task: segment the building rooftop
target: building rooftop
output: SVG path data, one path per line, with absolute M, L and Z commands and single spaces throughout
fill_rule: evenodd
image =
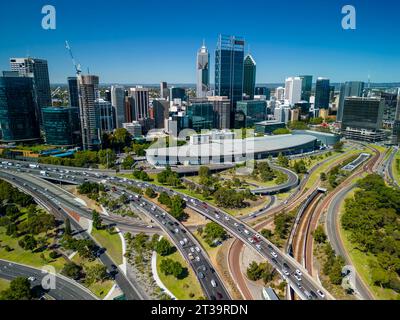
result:
M 152 157 L 156 156 L 161 157 L 171 156 L 190 157 L 218 157 L 226 155 L 246 155 L 264 152 L 273 152 L 290 149 L 316 141 L 316 137 L 309 135 L 286 135 L 274 136 L 256 137 L 244 139 L 225 139 L 221 141 L 217 141 L 213 140 L 208 143 L 193 145 L 190 144 L 178 147 L 162 148 L 149 148 L 145 154 Z

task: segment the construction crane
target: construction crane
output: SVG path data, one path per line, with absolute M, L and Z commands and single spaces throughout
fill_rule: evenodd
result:
M 73 55 L 72 50 L 68 42 L 69 41 L 65 41 L 65 44 L 66 48 L 68 51 L 72 60 L 74 67 L 76 71 L 76 75 L 79 76 L 80 76 L 82 72 L 80 64 L 77 64 Z

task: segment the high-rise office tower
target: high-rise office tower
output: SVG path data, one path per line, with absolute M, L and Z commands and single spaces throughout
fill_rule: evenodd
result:
M 38 110 L 36 104 L 33 81 L 33 77 L 21 77 L 16 74 L 9 73 L 8 75 L 5 74 L 0 77 L 0 140 L 4 142 L 21 142 L 34 141 L 40 139 L 39 119 L 37 113 Z
M 125 115 L 125 88 L 122 86 L 117 86 L 117 85 L 111 87 L 111 104 L 113 108 L 115 115 L 115 127 L 118 128 L 123 128 L 122 124 L 126 122 Z
M 102 99 L 96 99 L 95 104 L 99 119 L 99 124 L 101 131 L 101 132 L 105 132 L 109 133 L 113 131 L 115 129 L 114 118 L 114 109 L 112 105 L 109 101 Z
M 215 56 L 215 96 L 227 96 L 230 100 L 234 111 L 236 104 L 236 102 L 242 100 L 243 93 L 244 49 L 245 42 L 241 37 L 219 35 Z
M 313 77 L 310 75 L 302 75 L 298 77 L 302 80 L 302 85 L 301 100 L 309 102 L 310 100 L 312 89 L 312 81 Z
M 281 87 L 279 87 L 275 89 L 275 96 L 276 100 L 281 101 L 283 101 L 285 98 L 285 88 Z
M 213 103 L 208 101 L 207 99 L 193 99 L 187 108 L 187 113 L 186 113 L 189 118 L 190 123 L 190 127 L 196 131 L 208 129 L 212 129 L 214 124 L 214 110 Z
M 197 54 L 197 81 L 196 94 L 197 98 L 205 98 L 210 88 L 210 72 L 209 67 L 210 55 L 204 43 L 200 49 Z
M 255 87 L 255 95 L 260 95 L 265 96 L 266 100 L 270 100 L 271 98 L 271 90 L 269 88 L 265 87 Z
M 169 115 L 169 101 L 168 101 L 164 99 L 154 99 L 151 104 L 152 108 L 153 116 L 155 124 L 155 128 L 160 129 L 165 128 L 165 120 L 168 119 Z
M 342 123 L 342 129 L 346 127 L 365 129 L 377 130 L 382 128 L 382 121 L 384 106 L 384 100 L 380 98 L 347 97 L 345 100 Z
M 252 127 L 255 123 L 264 121 L 266 120 L 267 112 L 266 101 L 264 100 L 249 100 L 247 101 L 239 101 L 238 100 L 236 110 L 237 108 L 237 112 L 242 112 L 245 117 L 245 126 L 248 127 Z
M 397 102 L 398 98 L 397 89 L 396 92 L 382 92 L 380 97 L 384 100 L 385 104 L 383 118 L 383 123 L 386 128 L 392 128 L 393 125 L 396 117 Z
M 345 82 L 345 83 L 341 85 L 340 91 L 339 104 L 337 114 L 337 121 L 342 121 L 344 105 L 345 99 L 348 97 L 361 97 L 363 93 L 365 84 L 363 83 L 365 82 L 355 81 L 351 81 L 349 82 Z
M 46 60 L 33 58 L 11 58 L 10 60 L 11 70 L 19 72 L 20 76 L 29 76 L 33 77 L 33 84 L 37 102 L 38 114 L 40 123 L 42 123 L 42 117 L 41 108 L 48 107 L 52 106 L 52 102 L 48 68 L 48 64 Z
M 207 97 L 209 101 L 213 103 L 214 111 L 214 128 L 221 129 L 227 129 L 231 128 L 231 105 L 230 100 L 226 97 L 217 96 L 213 96 L 211 97 Z
M 285 100 L 289 105 L 293 105 L 300 101 L 301 99 L 302 86 L 302 82 L 301 78 L 297 77 L 291 77 L 286 79 L 285 84 Z
M 167 100 L 169 96 L 169 93 L 168 86 L 167 82 L 161 82 L 160 85 L 160 97 Z
M 244 62 L 244 68 L 243 89 L 243 93 L 250 97 L 251 100 L 254 99 L 255 90 L 256 78 L 256 63 L 253 57 L 249 54 L 245 57 Z
M 99 96 L 98 88 L 99 84 L 99 77 L 92 75 L 82 75 L 78 77 L 79 102 L 82 139 L 83 150 L 95 150 L 99 149 L 101 143 L 100 134 L 100 125 L 98 109 L 97 110 L 96 101 Z
M 185 101 L 187 100 L 186 89 L 184 88 L 176 87 L 172 87 L 170 90 L 170 100 L 173 101 L 176 99 L 180 99 L 181 101 Z
M 317 79 L 316 84 L 315 100 L 314 107 L 317 109 L 329 109 L 330 97 L 331 88 L 330 84 L 330 80 L 326 78 L 321 78 L 321 77 Z
M 400 142 L 400 87 L 397 91 L 397 104 L 396 108 L 395 117 L 393 125 L 392 134 L 392 141 L 390 141 L 394 144 L 399 144 Z
M 72 107 L 78 107 L 79 109 L 79 100 L 78 85 L 78 81 L 77 77 L 68 77 L 68 81 L 69 99 L 69 105 Z
M 150 117 L 149 110 L 149 90 L 148 88 L 144 88 L 141 86 L 137 86 L 134 88 L 130 88 L 130 92 L 132 99 L 130 100 L 132 105 L 131 107 L 132 109 L 132 121 L 137 121 L 140 119 L 147 119 Z

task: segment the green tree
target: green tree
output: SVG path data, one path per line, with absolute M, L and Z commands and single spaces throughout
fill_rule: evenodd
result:
M 86 268 L 86 272 L 85 281 L 88 285 L 90 285 L 96 282 L 102 282 L 108 279 L 109 279 L 109 275 L 108 275 L 106 266 L 101 264 L 96 264 L 96 265 Z
M 339 141 L 337 142 L 333 145 L 333 147 L 334 151 L 338 152 L 342 152 L 343 151 L 344 143 L 340 141 Z
M 26 235 L 17 243 L 25 250 L 29 250 L 33 251 L 35 250 L 37 246 L 37 242 L 34 236 L 29 234 L 27 235 Z
M 82 274 L 82 267 L 79 265 L 72 262 L 67 262 L 64 266 L 61 272 L 64 275 L 75 280 L 77 280 L 81 278 Z
M 325 243 L 327 239 L 327 237 L 325 233 L 324 229 L 322 225 L 319 225 L 315 230 L 313 233 L 314 240 L 318 243 Z
M 169 241 L 164 238 L 160 239 L 162 240 L 156 242 L 155 247 L 155 251 L 162 256 L 167 256 L 174 252 L 173 251 L 174 247 L 172 246 L 171 245 Z
M 65 221 L 65 229 L 64 227 L 65 234 L 69 236 L 72 235 L 72 231 L 70 219 L 68 218 L 66 218 Z
M 152 199 L 157 197 L 157 195 L 155 191 L 153 189 L 149 187 L 150 188 L 146 188 L 145 193 L 149 198 L 153 198 Z
M 0 300 L 31 300 L 32 298 L 32 291 L 31 289 L 29 280 L 27 278 L 19 277 L 11 281 L 10 284 L 9 288 L 1 292 L 0 293 Z
M 102 222 L 102 218 L 101 218 L 99 213 L 97 211 L 93 210 L 92 212 L 92 216 L 93 226 L 96 230 L 99 230 L 103 228 Z
M 206 225 L 203 231 L 203 235 L 202 236 L 205 240 L 210 246 L 215 246 L 215 243 L 224 241 L 227 237 L 227 233 L 223 227 L 222 227 L 218 224 L 214 222 L 211 222 Z
M 288 168 L 289 166 L 289 159 L 286 157 L 281 153 L 280 153 L 277 160 L 279 165 L 283 167 Z

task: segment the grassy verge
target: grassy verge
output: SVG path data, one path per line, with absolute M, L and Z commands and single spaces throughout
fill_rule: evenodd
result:
M 123 260 L 122 253 L 122 246 L 121 239 L 118 233 L 116 232 L 110 234 L 107 230 L 96 230 L 94 227 L 92 231 L 92 236 L 99 242 L 102 247 L 106 248 L 107 252 L 107 253 L 116 264 L 118 265 L 122 264 Z
M 1 279 L 0 277 L 0 292 L 5 290 L 9 288 L 9 284 L 10 282 L 4 279 Z
M 105 280 L 107 281 L 100 282 L 96 282 L 90 285 L 88 285 L 84 283 L 82 284 L 85 286 L 94 294 L 99 298 L 102 299 L 106 296 L 111 289 L 114 284 L 114 280 Z M 86 260 L 81 258 L 78 253 L 73 257 L 72 261 L 75 263 L 80 265 L 85 269 L 101 263 L 99 260 L 89 261 Z
M 4 227 L 0 227 L 0 256 L 2 259 L 12 261 L 18 263 L 27 265 L 38 268 L 42 267 L 46 265 L 50 265 L 54 267 L 58 273 L 61 271 L 65 263 L 64 257 L 60 257 L 56 259 L 50 259 L 49 256 L 50 251 L 47 249 L 41 252 L 35 252 L 27 251 L 23 249 L 19 246 L 18 242 L 21 238 L 13 238 L 6 235 L 6 230 Z M 12 250 L 7 252 L 4 247 L 8 245 Z M 49 244 L 54 238 L 48 237 Z M 44 255 L 45 259 L 41 258 L 42 254 Z
M 356 246 L 349 241 L 350 232 L 345 230 L 341 227 L 340 221 L 340 217 L 344 210 L 344 206 L 345 202 L 343 201 L 340 208 L 339 219 L 339 225 L 340 235 L 344 246 L 349 255 L 351 260 L 359 275 L 368 286 L 372 292 L 375 298 L 379 300 L 388 300 L 395 299 L 399 296 L 393 290 L 380 287 L 373 284 L 371 278 L 369 265 L 370 261 L 375 261 L 376 257 L 370 254 L 358 250 Z M 347 195 L 346 199 L 354 197 L 355 189 Z
M 392 162 L 392 170 L 395 181 L 399 184 L 400 184 L 400 169 L 397 164 L 397 160 L 400 160 L 400 151 L 398 151 L 395 156 Z
M 188 263 L 184 260 L 179 251 L 177 251 L 165 258 L 164 258 L 157 254 L 157 272 L 162 282 L 174 295 L 177 299 L 182 300 L 196 300 L 204 296 L 200 285 L 197 278 L 194 273 L 192 269 L 189 267 Z M 186 278 L 177 280 L 173 275 L 166 276 L 160 269 L 160 265 L 162 260 L 168 258 L 178 262 L 184 267 L 188 269 L 188 275 Z

